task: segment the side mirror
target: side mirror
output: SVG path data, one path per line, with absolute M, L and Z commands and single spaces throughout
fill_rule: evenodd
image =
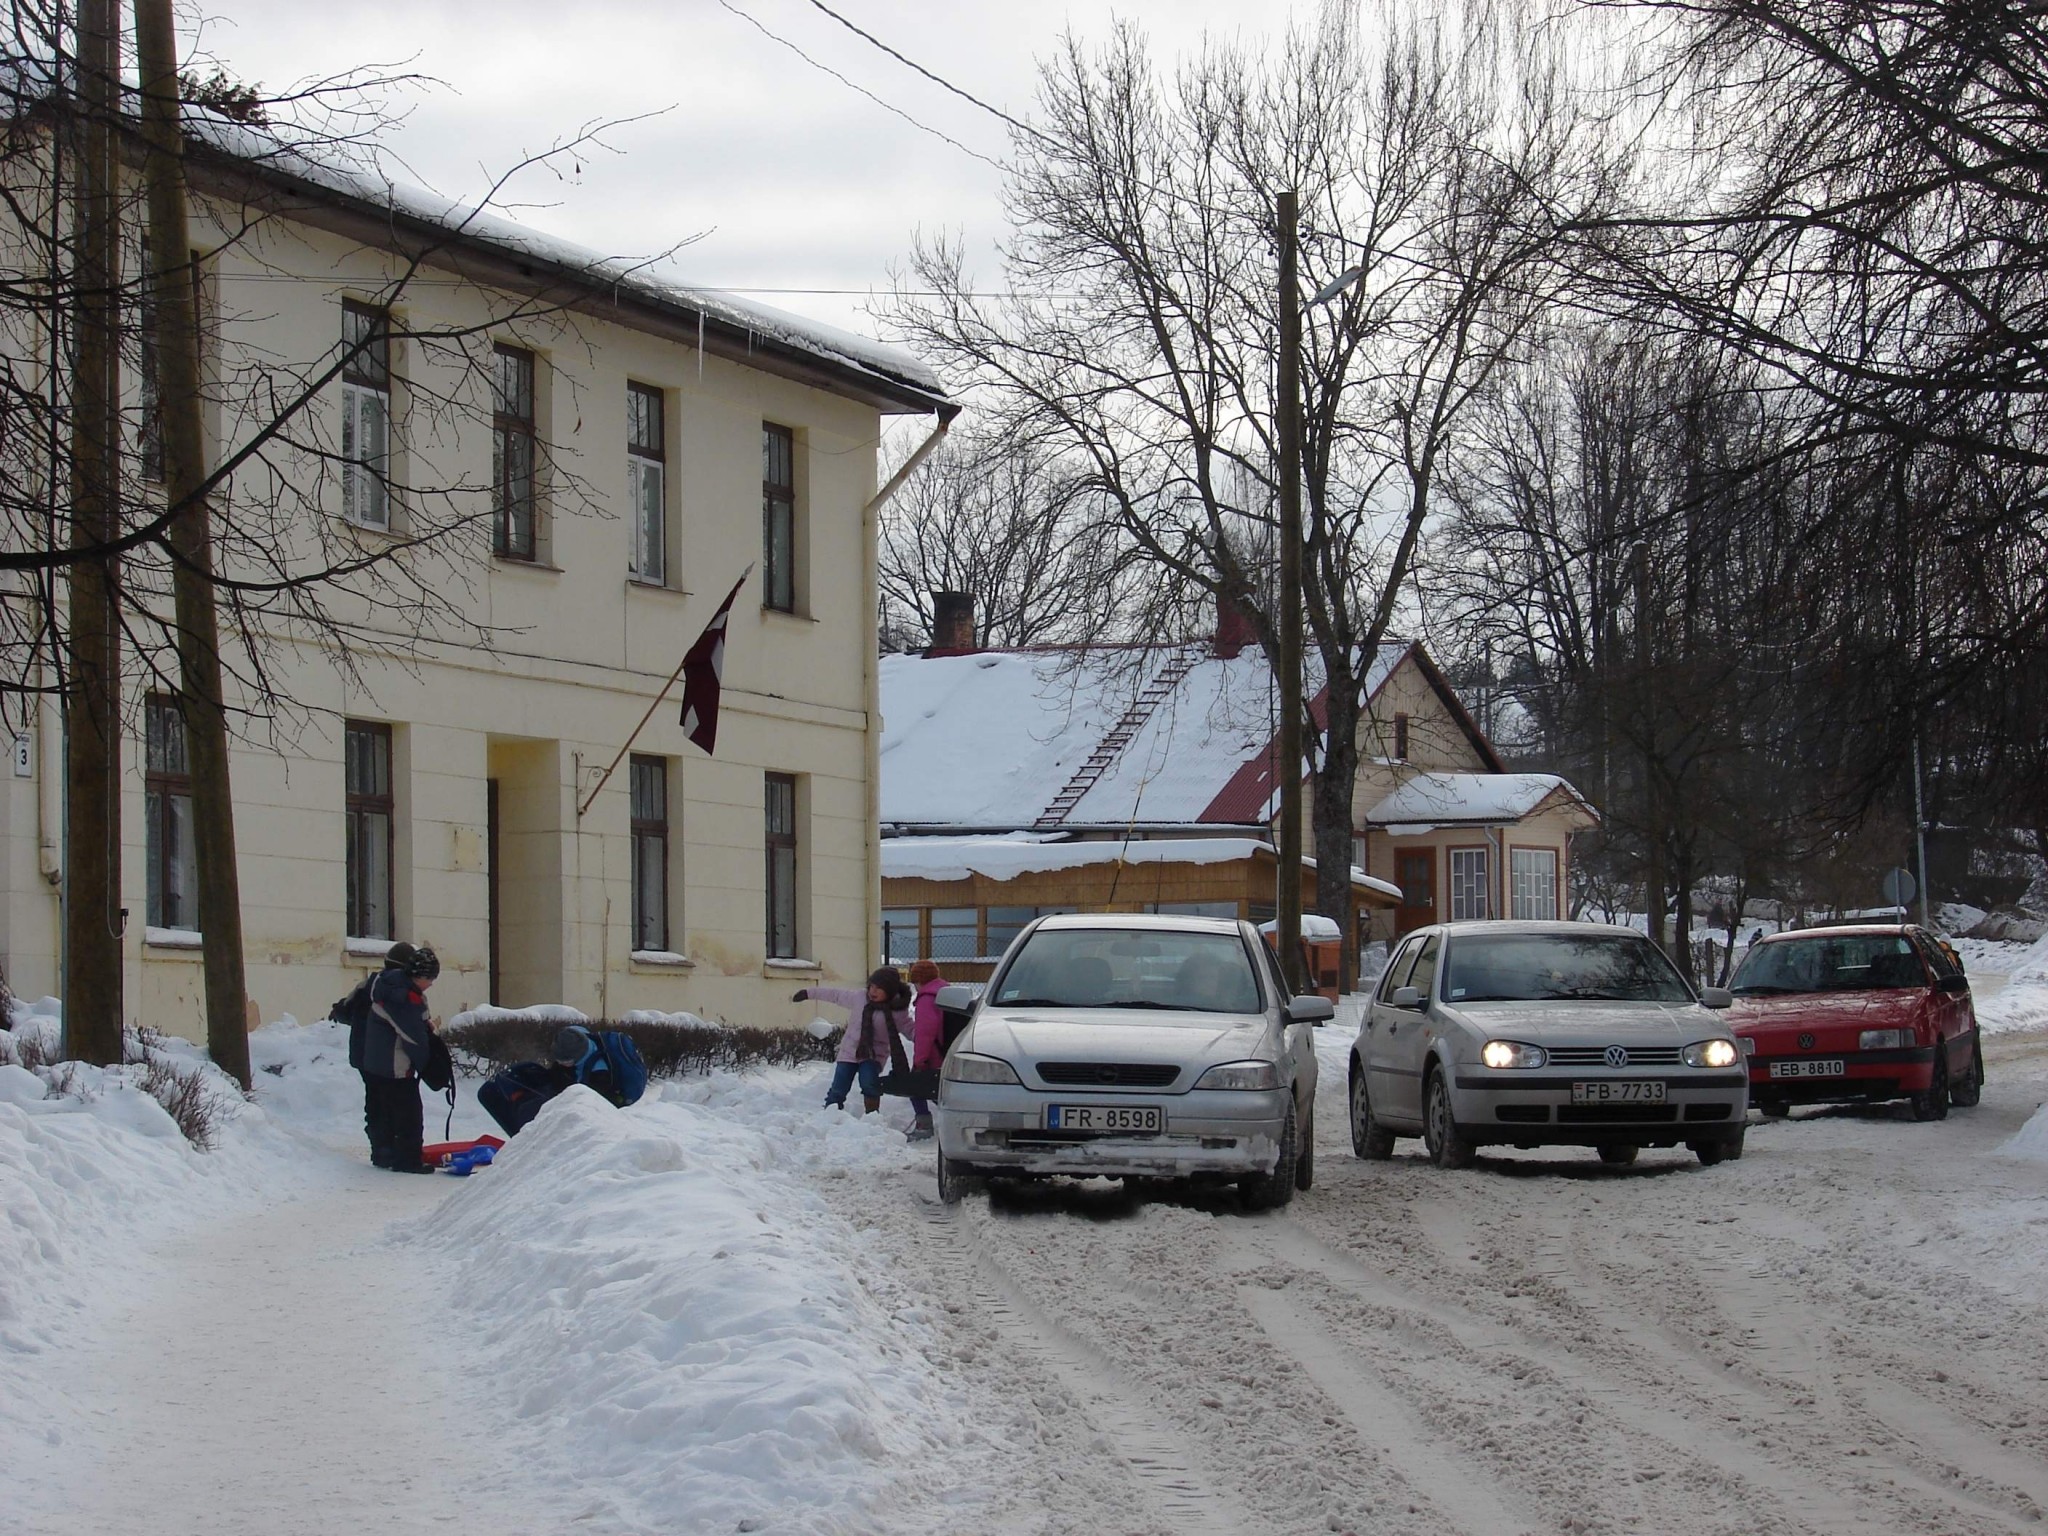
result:
M 1290 1022 L 1319 1025 L 1333 1018 L 1335 1011 L 1333 1003 L 1328 999 L 1318 995 L 1309 994 L 1295 997 L 1287 1003 L 1286 1012 Z
M 1728 988 L 1716 986 L 1707 986 L 1700 989 L 1700 1001 L 1706 1008 L 1718 1010 L 1730 1008 L 1733 1004 L 1734 998 L 1732 991 Z
M 953 983 L 940 988 L 934 999 L 940 1010 L 964 1015 L 972 1011 L 978 1002 L 982 988 L 964 983 Z
M 1391 1006 L 1398 1008 L 1411 1010 L 1420 1009 L 1425 1003 L 1424 993 L 1411 985 L 1396 988 L 1389 999 Z

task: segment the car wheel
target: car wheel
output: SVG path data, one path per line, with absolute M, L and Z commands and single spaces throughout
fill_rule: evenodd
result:
M 1985 1077 L 1982 1043 L 1980 1035 L 1974 1042 L 1972 1065 L 1962 1080 L 1954 1084 L 1950 1090 L 1950 1104 L 1955 1107 L 1975 1107 L 1979 1104 Z
M 1387 1160 L 1393 1153 L 1396 1137 L 1377 1120 L 1372 1110 L 1364 1071 L 1354 1071 L 1350 1087 L 1350 1126 L 1355 1155 L 1364 1160 Z
M 1602 1145 L 1596 1149 L 1600 1160 L 1605 1164 L 1612 1166 L 1628 1166 L 1636 1161 L 1640 1148 L 1634 1145 Z
M 1766 1118 L 1775 1119 L 1790 1118 L 1792 1107 L 1789 1103 L 1779 1102 L 1758 1103 L 1757 1107 Z
M 1946 1119 L 1950 1105 L 1950 1090 L 1945 1048 L 1937 1045 L 1929 1088 L 1925 1093 L 1910 1095 L 1909 1102 L 1913 1119 L 1922 1122 Z
M 1296 1112 L 1290 1101 L 1283 1125 L 1280 1149 L 1274 1168 L 1270 1172 L 1242 1180 L 1239 1184 L 1240 1195 L 1246 1208 L 1253 1210 L 1277 1209 L 1290 1202 L 1296 1189 L 1296 1169 L 1299 1152 Z
M 1315 1121 L 1312 1107 L 1302 1125 L 1299 1148 L 1294 1170 L 1294 1187 L 1299 1192 L 1306 1192 L 1312 1188 L 1314 1177 L 1314 1133 Z
M 1432 1071 L 1425 1086 L 1425 1143 L 1432 1161 L 1442 1169 L 1461 1169 L 1471 1167 L 1476 1155 L 1476 1146 L 1460 1134 L 1453 1116 L 1448 1084 L 1442 1071 Z
M 1713 1166 L 1723 1162 L 1739 1160 L 1743 1154 L 1744 1134 L 1738 1131 L 1735 1136 L 1691 1143 L 1690 1148 L 1703 1166 Z
M 946 1157 L 942 1151 L 937 1154 L 937 1184 L 940 1203 L 947 1205 L 958 1204 L 972 1175 L 969 1164 Z

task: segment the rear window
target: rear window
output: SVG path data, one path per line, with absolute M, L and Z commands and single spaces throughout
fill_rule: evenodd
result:
M 1909 940 L 1901 934 L 1839 934 L 1787 939 L 1755 945 L 1746 956 L 1732 981 L 1735 994 L 1752 996 L 1921 987 L 1927 983 L 1922 961 Z
M 1693 1001 L 1692 994 L 1667 958 L 1644 937 L 1627 934 L 1494 934 L 1450 937 L 1442 1000 L 1453 1007 L 1489 1001 L 1563 1000 L 1680 1003 Z
M 1263 1010 L 1257 980 L 1244 943 L 1234 934 L 1159 932 L 1077 928 L 1040 929 L 1032 933 L 1012 956 L 991 993 L 996 1005 L 1074 1008 L 1121 1008 L 1251 1014 Z

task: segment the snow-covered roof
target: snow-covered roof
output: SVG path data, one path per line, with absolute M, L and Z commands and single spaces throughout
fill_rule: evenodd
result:
M 1025 874 L 1112 864 L 1143 865 L 1180 863 L 1202 865 L 1224 864 L 1275 852 L 1271 845 L 1257 838 L 1235 837 L 1073 841 L 1055 841 L 1038 834 L 1017 833 L 1005 835 L 949 837 L 914 836 L 885 839 L 881 845 L 881 871 L 884 878 L 965 879 L 975 875 L 1001 880 Z M 1352 867 L 1352 883 L 1392 898 L 1400 897 L 1399 887 Z M 1314 859 L 1303 858 L 1304 867 L 1314 868 Z
M 1422 832 L 1441 825 L 1512 823 L 1529 814 L 1552 795 L 1561 792 L 1590 818 L 1593 812 L 1570 783 L 1558 775 L 1538 773 L 1492 774 L 1429 772 L 1415 775 L 1366 812 L 1364 822 L 1396 832 Z
M 1059 822 L 1065 829 L 1264 824 L 1273 812 L 1269 772 L 1248 793 L 1227 793 L 1248 764 L 1264 764 L 1273 740 L 1276 692 L 1266 656 L 1255 647 L 1227 659 L 1198 644 L 1080 651 L 995 651 L 945 656 L 897 655 L 882 659 L 882 820 L 903 827 L 997 830 L 1032 827 L 1092 759 L 1106 759 Z M 1368 682 L 1377 690 L 1408 650 L 1405 642 L 1383 645 Z M 1134 717 L 1127 743 L 1111 739 L 1129 711 Z

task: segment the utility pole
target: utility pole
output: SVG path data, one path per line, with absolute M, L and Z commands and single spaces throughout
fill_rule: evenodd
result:
M 1292 990 L 1300 993 L 1304 984 L 1300 963 L 1302 838 L 1302 586 L 1300 392 L 1301 304 L 1298 288 L 1298 210 L 1295 190 L 1280 191 L 1275 202 L 1278 243 L 1278 361 L 1276 431 L 1278 452 L 1280 541 L 1278 699 L 1279 733 L 1277 774 L 1280 792 L 1276 942 L 1282 972 Z
M 170 525 L 181 702 L 192 782 L 199 921 L 202 932 L 208 1046 L 213 1062 L 248 1088 L 250 1081 L 246 984 L 224 694 L 221 673 L 208 506 L 198 491 L 205 478 L 198 339 L 197 268 L 191 248 L 182 141 L 175 35 L 171 0 L 135 0 L 146 188 L 155 302 L 155 335 L 166 495 L 176 515 Z
M 1651 941 L 1669 954 L 1665 938 L 1665 876 L 1661 798 L 1658 791 L 1657 732 L 1650 598 L 1650 556 L 1647 542 L 1638 542 L 1634 550 L 1635 567 L 1638 691 L 1643 737 L 1643 796 L 1645 836 L 1645 903 Z
M 69 687 L 66 692 L 64 855 L 65 970 L 63 983 L 66 1056 L 106 1066 L 122 1060 L 123 993 L 120 778 L 121 702 L 118 556 L 102 554 L 73 562 L 67 579 Z M 118 113 L 119 26 L 116 0 L 78 0 L 76 99 L 70 118 L 79 131 L 72 219 L 75 244 L 71 290 L 75 308 L 70 451 L 71 548 L 103 551 L 120 532 Z

